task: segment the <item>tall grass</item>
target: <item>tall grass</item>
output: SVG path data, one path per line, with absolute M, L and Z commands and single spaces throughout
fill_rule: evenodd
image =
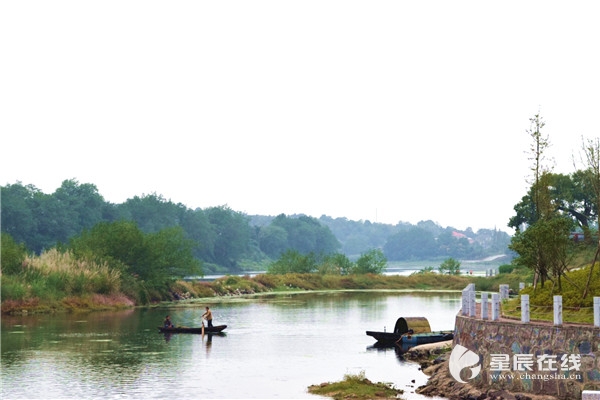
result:
M 21 300 L 25 298 L 38 298 L 42 300 L 58 300 L 68 296 L 79 296 L 93 293 L 104 294 L 116 293 L 120 290 L 121 276 L 120 271 L 109 267 L 106 263 L 99 263 L 84 259 L 76 258 L 71 252 L 60 252 L 56 248 L 43 253 L 39 256 L 26 256 L 20 273 L 16 275 L 4 275 L 2 281 L 2 300 Z

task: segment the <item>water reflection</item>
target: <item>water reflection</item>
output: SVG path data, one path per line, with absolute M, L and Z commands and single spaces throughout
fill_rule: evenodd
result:
M 427 378 L 418 370 L 418 364 L 403 359 L 396 349 L 377 349 L 364 331 L 404 316 L 423 316 L 429 319 L 432 330 L 452 329 L 460 303 L 460 293 L 424 294 L 419 293 L 352 292 L 346 293 L 307 294 L 258 299 L 241 303 L 223 303 L 212 306 L 215 323 L 228 325 L 227 331 L 219 334 L 164 334 L 156 332 L 166 313 L 170 314 L 175 324 L 185 326 L 199 326 L 204 307 L 139 309 L 108 313 L 2 317 L 1 375 L 2 379 L 1 398 L 95 398 L 104 397 L 137 398 L 153 397 L 212 398 L 315 398 L 306 392 L 308 385 L 343 379 L 344 374 L 364 371 L 369 380 L 395 382 L 400 389 L 413 378 L 422 385 Z M 422 399 L 407 393 L 404 397 L 408 399 Z

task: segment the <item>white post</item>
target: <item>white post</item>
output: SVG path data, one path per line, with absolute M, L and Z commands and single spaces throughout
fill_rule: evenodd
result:
M 462 290 L 462 303 L 461 314 L 464 316 L 468 315 L 468 288 L 466 288 Z
M 509 297 L 509 285 L 505 284 L 500 284 L 502 285 L 499 285 L 501 299 L 508 299 Z
M 581 399 L 584 400 L 600 400 L 600 391 L 584 390 L 583 392 L 582 390 L 582 395 Z
M 476 294 L 475 290 L 470 290 L 469 293 L 469 316 L 471 317 L 475 317 L 476 315 Z
M 530 312 L 529 295 L 521 295 L 521 322 L 525 323 L 529 323 L 530 321 Z
M 523 290 L 525 287 L 525 283 L 521 282 L 519 284 L 519 291 Z
M 563 319 L 562 296 L 558 295 L 554 295 L 556 296 L 553 296 L 554 302 L 554 325 L 562 325 L 563 321 Z
M 493 293 L 492 296 L 492 320 L 495 321 L 499 320 L 500 306 L 500 297 L 498 293 Z
M 481 318 L 484 320 L 488 319 L 488 293 L 484 291 L 481 295 Z
M 600 327 L 600 297 L 594 297 L 593 302 L 594 300 L 594 326 L 599 327 Z

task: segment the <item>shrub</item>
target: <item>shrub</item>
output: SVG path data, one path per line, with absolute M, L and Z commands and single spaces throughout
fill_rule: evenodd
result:
M 507 274 L 511 273 L 514 269 L 514 267 L 513 265 L 505 264 L 504 265 L 500 265 L 498 269 L 500 275 L 501 274 Z
M 24 300 L 28 294 L 25 285 L 20 281 L 14 277 L 7 275 L 3 275 L 1 281 L 0 280 L 1 286 L 0 291 L 2 303 L 8 300 Z

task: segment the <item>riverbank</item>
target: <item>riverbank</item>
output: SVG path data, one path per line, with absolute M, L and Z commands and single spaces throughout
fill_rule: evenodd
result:
M 369 274 L 343 275 L 333 275 L 312 273 L 308 274 L 262 274 L 254 276 L 227 276 L 211 281 L 178 281 L 171 283 L 161 296 L 157 294 L 144 296 L 150 300 L 142 302 L 124 291 L 113 291 L 109 293 L 97 293 L 93 292 L 76 295 L 59 295 L 61 292 L 48 287 L 53 281 L 43 281 L 44 290 L 7 290 L 14 282 L 3 277 L 1 313 L 6 314 L 72 312 L 118 309 L 136 306 L 149 306 L 167 302 L 182 303 L 197 301 L 220 301 L 225 298 L 240 298 L 262 294 L 290 293 L 296 291 L 341 290 L 461 290 L 470 283 L 475 283 L 480 290 L 498 290 L 498 284 L 505 283 L 518 288 L 518 283 L 524 279 L 518 274 L 503 274 L 488 278 L 484 277 L 445 275 L 434 273 L 425 273 L 406 276 L 392 276 Z
M 502 390 L 491 390 L 483 391 L 472 386 L 467 383 L 463 384 L 458 382 L 450 375 L 449 368 L 449 359 L 453 341 L 449 341 L 432 344 L 428 344 L 412 348 L 405 354 L 405 358 L 417 362 L 421 365 L 421 369 L 429 378 L 426 384 L 416 389 L 416 393 L 428 396 L 434 396 L 443 397 L 449 400 L 558 400 L 553 396 L 543 396 L 524 393 L 512 393 Z

